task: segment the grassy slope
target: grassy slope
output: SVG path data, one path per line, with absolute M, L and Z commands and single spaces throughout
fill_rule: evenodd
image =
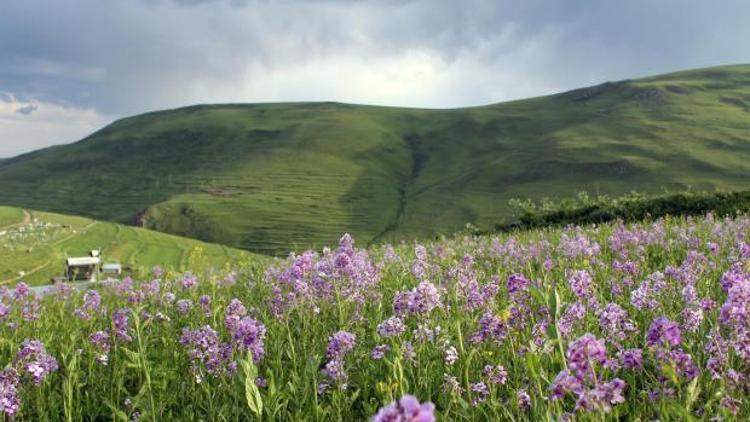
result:
M 0 230 L 7 228 L 5 227 L 14 226 L 22 222 L 23 222 L 24 215 L 22 210 L 17 208 L 0 206 Z
M 22 279 L 32 284 L 44 284 L 54 276 L 62 275 L 65 256 L 83 256 L 93 249 L 102 249 L 104 261 L 114 260 L 138 270 L 145 270 L 160 264 L 166 269 L 180 270 L 209 267 L 221 268 L 232 263 L 251 258 L 251 254 L 244 251 L 133 227 L 91 220 L 86 218 L 34 211 L 30 213 L 34 220 L 26 224 L 0 230 L 0 281 L 1 285 L 19 280 L 19 270 L 28 273 Z M 14 222 L 22 222 L 23 212 L 18 208 L 0 207 L 0 216 L 17 212 L 18 217 Z
M 580 190 L 613 194 L 634 190 L 649 192 L 689 189 L 750 188 L 750 64 L 688 71 L 639 80 L 610 83 L 552 96 L 466 109 L 430 110 L 359 106 L 330 103 L 197 106 L 122 119 L 76 144 L 43 150 L 0 163 L 0 202 L 123 222 L 134 222 L 139 214 L 147 226 L 164 231 L 271 253 L 332 243 L 346 229 L 362 241 L 423 236 L 456 230 L 469 221 L 484 229 L 510 217 L 508 199 L 516 197 L 568 196 Z

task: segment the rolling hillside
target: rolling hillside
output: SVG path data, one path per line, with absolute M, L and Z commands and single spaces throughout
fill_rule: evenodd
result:
M 647 192 L 750 188 L 750 65 L 738 65 L 686 71 L 642 79 L 608 83 L 550 96 L 472 108 L 441 110 L 395 108 L 326 103 L 204 105 L 145 114 L 118 121 L 75 144 L 50 148 L 0 162 L 0 203 L 139 225 L 161 231 L 271 254 L 332 243 L 346 230 L 362 241 L 417 237 L 453 232 L 470 222 L 482 229 L 511 218 L 508 199 L 569 196 L 581 190 L 615 195 L 632 190 Z
M 213 268 L 223 268 L 251 258 L 252 254 L 236 249 L 118 224 L 96 221 L 85 218 L 33 211 L 27 211 L 17 208 L 0 206 L 0 285 L 12 285 L 16 282 L 22 280 L 30 284 L 47 284 L 52 277 L 64 274 L 64 261 L 67 256 L 85 256 L 91 249 L 101 249 L 104 261 L 117 261 L 135 271 L 146 271 L 157 264 L 168 270 L 177 270 Z

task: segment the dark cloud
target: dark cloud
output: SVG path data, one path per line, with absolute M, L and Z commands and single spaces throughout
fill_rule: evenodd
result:
M 38 110 L 38 106 L 36 105 L 30 104 L 15 109 L 15 112 L 19 114 L 26 115 L 30 115 L 34 112 Z
M 0 89 L 22 102 L 50 103 L 94 111 L 107 118 L 200 102 L 308 100 L 329 100 L 439 107 L 481 104 L 549 93 L 599 82 L 703 66 L 750 61 L 750 24 L 750 2 L 739 0 L 713 2 L 682 0 L 585 1 L 445 0 L 278 0 L 84 0 L 48 1 L 4 0 L 0 21 Z

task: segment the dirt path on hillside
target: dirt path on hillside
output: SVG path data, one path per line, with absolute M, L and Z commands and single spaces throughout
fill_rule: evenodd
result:
M 25 272 L 23 276 L 19 276 L 14 278 L 9 279 L 0 281 L 0 285 L 4 285 L 14 281 L 18 281 L 24 278 L 25 277 L 40 271 L 50 265 L 49 261 L 45 263 L 32 269 L 27 272 Z

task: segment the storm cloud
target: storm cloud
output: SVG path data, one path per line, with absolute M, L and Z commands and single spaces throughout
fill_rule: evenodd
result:
M 157 109 L 212 102 L 314 101 L 323 100 L 406 106 L 441 107 L 470 106 L 545 94 L 601 82 L 697 67 L 750 61 L 750 3 L 741 0 L 717 2 L 673 0 L 612 2 L 590 1 L 416 0 L 412 1 L 270 0 L 4 0 L 0 24 L 0 158 L 47 145 L 74 141 L 116 118 Z M 26 116 L 16 112 L 32 105 L 40 110 Z

